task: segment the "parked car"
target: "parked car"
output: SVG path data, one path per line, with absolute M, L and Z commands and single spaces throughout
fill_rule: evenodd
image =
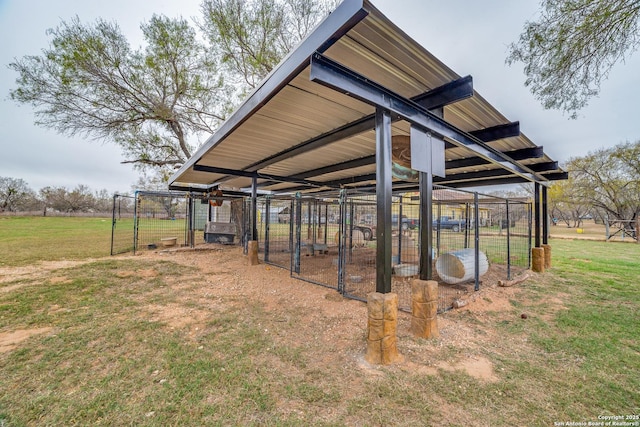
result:
M 368 222 L 364 223 L 355 224 L 353 227 L 354 230 L 358 230 L 362 232 L 365 240 L 374 240 L 376 232 L 376 225 L 378 224 Z M 419 227 L 419 220 L 406 217 L 406 215 L 403 215 L 401 220 L 400 227 L 403 231 L 415 229 Z M 398 227 L 398 215 L 394 214 L 391 219 L 392 223 L 392 229 L 397 231 Z
M 419 220 L 417 219 L 409 218 L 405 215 L 402 215 L 401 224 L 401 229 L 404 230 L 415 229 L 419 227 Z M 392 228 L 395 228 L 394 229 L 398 227 L 398 215 L 392 215 Z
M 433 229 L 448 229 L 454 231 L 452 232 L 457 232 L 464 229 L 466 225 L 466 220 L 461 218 L 459 219 L 453 219 L 447 216 L 442 216 L 434 221 L 433 219 L 432 225 Z

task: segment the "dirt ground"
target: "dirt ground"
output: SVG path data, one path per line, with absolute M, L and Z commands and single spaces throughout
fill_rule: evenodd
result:
M 316 340 L 329 350 L 315 360 L 319 368 L 350 360 L 363 371 L 375 376 L 379 367 L 368 365 L 364 360 L 366 321 L 366 303 L 344 298 L 337 291 L 292 278 L 287 270 L 264 264 L 249 266 L 241 248 L 215 245 L 203 245 L 195 249 L 147 251 L 135 256 L 118 257 L 145 260 L 167 260 L 193 269 L 193 274 L 170 284 L 170 289 L 191 288 L 194 281 L 201 284 L 192 299 L 208 302 L 209 310 L 194 309 L 192 304 L 146 305 L 146 314 L 150 319 L 161 321 L 171 328 L 187 330 L 194 340 L 218 304 L 241 304 L 245 301 L 258 302 L 274 321 L 265 328 L 273 328 L 278 339 L 292 343 Z M 520 286 L 502 287 L 492 284 L 475 293 L 467 294 L 465 306 L 439 316 L 440 339 L 430 341 L 414 339 L 409 333 L 410 313 L 400 312 L 398 327 L 399 349 L 405 360 L 392 368 L 437 375 L 439 369 L 450 371 L 460 370 L 482 381 L 493 382 L 498 380 L 492 362 L 483 355 L 485 346 L 502 341 L 496 330 L 481 320 L 490 312 L 495 322 L 495 312 L 506 318 L 516 318 L 510 301 L 519 298 Z M 64 283 L 66 279 L 58 270 L 91 262 L 96 260 L 47 262 L 35 266 L 0 269 L 0 284 L 23 277 L 48 277 L 50 282 Z M 0 352 L 10 351 L 30 336 L 49 332 L 50 327 L 0 333 Z M 295 328 L 278 328 L 278 323 L 286 323 L 292 311 L 308 311 L 307 322 L 297 324 Z M 134 274 L 154 277 L 158 272 L 150 269 L 142 271 L 122 271 L 117 274 L 124 277 Z M 0 292 L 8 292 L 23 285 L 17 284 L 0 288 Z M 477 322 L 460 322 L 471 314 Z M 553 302 L 561 309 L 562 300 Z M 452 348 L 456 357 L 450 357 Z

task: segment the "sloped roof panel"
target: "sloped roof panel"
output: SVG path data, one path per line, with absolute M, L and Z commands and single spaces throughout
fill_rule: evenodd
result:
M 375 154 L 375 133 L 372 125 L 367 126 L 366 118 L 375 112 L 372 106 L 311 81 L 309 76 L 311 55 L 317 51 L 402 96 L 411 98 L 448 83 L 460 77 L 392 23 L 367 0 L 345 0 L 276 68 L 221 127 L 169 181 L 175 186 L 190 186 L 194 184 L 217 185 L 241 189 L 251 184 L 248 173 L 290 178 L 292 182 L 276 184 L 272 179 L 259 179 L 264 189 L 279 191 L 300 187 L 296 176 L 304 172 L 308 181 L 327 182 L 369 175 L 375 171 L 375 164 L 324 172 L 324 168 Z M 444 119 L 462 131 L 469 132 L 509 123 L 505 116 L 474 91 L 474 96 L 444 107 Z M 519 135 L 486 143 L 501 153 L 536 146 L 523 134 Z M 458 168 L 449 172 L 458 175 L 468 172 L 489 171 L 502 168 L 498 163 L 486 163 L 479 166 Z M 451 147 L 446 150 L 446 160 L 464 159 L 475 155 L 472 151 L 463 147 Z M 393 124 L 393 135 L 409 135 L 409 123 L 399 120 Z M 200 166 L 230 169 L 241 172 L 246 176 L 195 170 Z M 552 161 L 546 156 L 522 161 L 523 165 Z M 360 120 L 366 121 L 350 134 L 350 124 Z M 316 176 L 306 176 L 308 171 L 319 171 Z

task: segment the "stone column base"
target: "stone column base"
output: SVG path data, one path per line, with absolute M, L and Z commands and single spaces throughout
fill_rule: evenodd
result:
M 438 282 L 431 280 L 426 280 L 414 279 L 412 282 L 412 314 L 410 331 L 414 335 L 421 338 L 435 338 L 439 337 L 437 321 L 438 291 Z
M 251 265 L 258 265 L 259 263 L 258 252 L 258 241 L 253 240 L 248 242 L 248 264 Z
M 541 246 L 544 250 L 544 263 L 545 269 L 547 269 L 551 268 L 551 258 L 552 260 L 551 253 L 552 255 L 551 246 L 548 244 L 542 244 L 542 246 Z
M 402 360 L 402 356 L 398 353 L 396 332 L 397 328 L 398 298 L 396 293 L 390 293 L 384 294 L 375 292 L 368 295 L 368 302 L 367 351 L 364 359 L 371 364 L 380 364 L 387 365 Z
M 544 248 L 540 247 L 533 247 L 532 250 L 532 271 L 540 273 L 544 273 L 545 269 L 545 252 Z

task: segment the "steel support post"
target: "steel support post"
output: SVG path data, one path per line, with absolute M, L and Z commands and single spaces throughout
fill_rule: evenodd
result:
M 392 251 L 391 228 L 392 184 L 391 132 L 391 115 L 389 111 L 377 107 L 376 112 L 376 173 L 377 223 L 376 236 L 377 240 L 376 251 L 376 292 L 383 293 L 391 293 L 391 288 L 392 273 L 391 256 Z
M 465 203 L 465 220 L 464 222 L 465 226 L 464 235 L 465 233 L 464 242 L 464 248 L 469 248 L 469 231 L 471 223 L 470 218 L 470 208 L 469 203 Z
M 432 280 L 433 274 L 433 254 L 432 243 L 433 237 L 432 216 L 433 177 L 431 173 L 419 172 L 420 216 L 420 247 L 419 276 L 421 280 Z
M 295 208 L 295 238 L 294 259 L 293 272 L 300 275 L 301 251 L 301 245 L 302 211 L 302 199 L 300 193 L 296 193 Z
M 480 287 L 479 272 L 479 259 L 480 255 L 479 242 L 479 197 L 477 191 L 474 194 L 474 240 L 475 260 L 474 264 L 475 272 L 475 291 L 478 291 Z
M 327 245 L 328 229 L 328 204 L 325 205 L 325 209 L 324 236 L 324 244 Z
M 291 199 L 290 203 L 289 212 L 289 252 L 291 256 L 290 263 L 290 272 L 293 273 L 294 257 L 294 213 L 295 199 Z
M 242 237 L 241 237 L 243 248 L 243 255 L 247 255 L 248 251 L 248 240 L 249 240 L 248 236 L 249 232 L 248 230 L 247 223 L 249 220 L 249 215 L 247 211 L 247 204 L 245 199 L 242 199 L 242 224 L 241 229 Z
M 348 216 L 349 220 L 348 225 L 348 263 L 352 264 L 353 260 L 353 252 L 354 244 L 353 240 L 354 222 L 354 204 L 352 199 L 349 203 L 349 212 Z
M 431 146 L 427 151 L 428 157 L 426 162 L 427 170 L 419 172 L 420 225 L 420 241 L 419 276 L 421 280 L 432 280 L 433 276 L 433 230 L 432 226 L 433 214 L 433 151 Z M 424 143 L 425 135 L 424 131 L 411 125 L 411 141 L 417 143 Z M 430 110 L 430 113 L 437 117 L 442 118 L 444 114 L 443 107 Z
M 530 269 L 532 265 L 532 242 L 531 238 L 532 234 L 532 208 L 531 204 L 527 204 L 527 209 L 528 231 L 528 265 Z
M 195 246 L 194 237 L 194 223 L 195 217 L 194 213 L 195 209 L 194 204 L 194 200 L 190 192 L 187 196 L 187 233 L 186 242 L 191 249 Z
M 313 232 L 312 231 L 312 223 L 313 219 L 312 210 L 312 200 L 309 200 L 307 210 L 308 208 L 307 215 L 307 240 L 311 240 Z
M 258 241 L 257 222 L 257 177 L 253 176 L 252 181 L 251 206 L 251 222 L 252 220 L 251 229 L 251 240 Z
M 341 294 L 345 294 L 345 264 L 346 256 L 345 258 L 346 240 L 346 190 L 340 190 L 339 205 L 339 223 L 338 246 L 338 289 Z
M 265 203 L 265 216 L 264 220 L 265 224 L 264 249 L 264 261 L 269 263 L 270 239 L 269 233 L 270 229 L 270 211 L 271 199 L 267 195 Z
M 441 242 L 441 236 L 440 219 L 442 216 L 442 205 L 439 201 L 437 205 L 437 206 L 436 239 L 436 246 L 438 250 L 437 256 L 441 255 L 440 254 Z M 432 224 L 433 218 L 427 220 L 427 224 L 429 224 L 433 229 Z
M 134 232 L 133 251 L 134 256 L 136 253 L 139 234 L 139 213 L 140 195 L 136 190 L 134 201 Z
M 506 202 L 506 207 L 507 229 L 506 233 L 507 255 L 507 280 L 511 280 L 511 257 L 510 234 L 510 211 L 509 200 L 505 198 Z
M 534 185 L 534 227 L 535 247 L 537 248 L 541 247 L 541 234 L 540 219 L 541 215 L 540 208 L 540 184 L 536 182 Z
M 399 264 L 402 263 L 402 249 L 403 231 L 402 226 L 403 204 L 403 197 L 401 194 L 400 198 L 398 218 L 398 246 L 397 250 L 398 254 L 398 259 L 397 263 Z
M 548 215 L 547 190 L 547 186 L 542 186 L 542 244 L 548 244 L 548 239 L 549 233 L 548 224 L 549 220 Z
M 113 198 L 112 215 L 112 227 L 111 240 L 110 255 L 113 256 L 114 254 L 114 243 L 116 224 L 116 206 L 118 195 L 114 194 Z

